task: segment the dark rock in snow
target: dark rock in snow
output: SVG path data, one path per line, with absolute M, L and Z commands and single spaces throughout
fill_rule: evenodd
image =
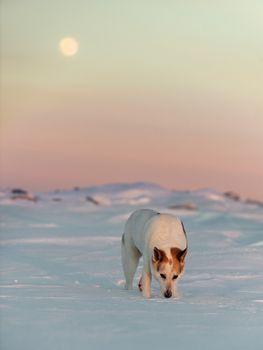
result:
M 58 202 L 62 201 L 62 198 L 56 197 L 55 197 L 51 199 L 54 200 L 52 201 Z
M 98 201 L 94 198 L 90 196 L 87 196 L 86 199 L 88 201 L 95 205 L 100 205 L 99 201 Z
M 171 205 L 168 207 L 169 209 L 178 210 L 197 210 L 197 208 L 195 204 L 191 203 L 182 203 L 184 204 Z
M 33 195 L 34 194 L 28 193 L 24 194 L 16 194 L 11 196 L 11 199 L 16 200 L 25 200 L 29 201 L 36 202 L 38 201 L 38 197 Z
M 263 207 L 263 202 L 258 200 L 250 199 L 248 199 L 244 202 L 251 205 L 256 205 L 262 207 Z
M 27 191 L 19 188 L 14 188 L 16 189 L 12 189 L 11 193 L 14 195 L 27 195 L 28 193 Z
M 236 193 L 232 191 L 228 191 L 224 193 L 224 195 L 225 197 L 235 201 L 240 201 L 240 196 Z

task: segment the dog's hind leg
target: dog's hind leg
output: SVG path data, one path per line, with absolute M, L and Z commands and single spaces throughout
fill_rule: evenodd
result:
M 131 243 L 127 238 L 126 240 L 123 234 L 122 239 L 121 249 L 122 257 L 122 264 L 125 277 L 126 281 L 125 288 L 128 289 L 132 289 L 132 285 L 134 277 L 139 261 L 141 254 L 137 248 L 133 245 Z

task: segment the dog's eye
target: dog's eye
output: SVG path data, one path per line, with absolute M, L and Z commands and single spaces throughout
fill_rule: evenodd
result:
M 178 275 L 174 275 L 172 279 L 174 280 L 178 278 Z
M 166 275 L 164 274 L 160 274 L 160 275 L 162 279 L 166 279 Z

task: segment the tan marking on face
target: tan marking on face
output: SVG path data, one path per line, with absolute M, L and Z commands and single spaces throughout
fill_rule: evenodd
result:
M 165 267 L 169 261 L 167 257 L 165 255 L 165 259 L 158 263 L 157 267 L 157 271 L 162 272 L 166 271 L 165 270 Z
M 169 264 L 172 265 L 172 259 L 169 259 Z
M 152 259 L 152 263 L 154 267 L 155 267 L 157 271 L 159 271 L 162 265 L 167 263 L 168 261 L 168 259 L 164 251 L 155 247 Z
M 160 262 L 159 260 L 157 266 L 157 271 L 159 271 L 163 269 L 163 265 L 164 266 L 168 263 L 168 259 L 166 255 L 165 256 L 165 252 L 163 258 Z

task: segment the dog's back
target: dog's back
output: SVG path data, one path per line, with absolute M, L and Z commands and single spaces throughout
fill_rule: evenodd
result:
M 145 232 L 145 227 L 151 218 L 155 216 L 161 214 L 153 210 L 147 209 L 140 209 L 142 210 L 138 210 L 131 214 L 131 215 L 127 221 L 125 226 L 124 235 L 124 240 L 129 241 L 129 245 L 133 243 L 135 247 L 139 250 L 141 255 L 143 254 L 145 238 L 141 236 L 146 233 Z
M 165 250 L 166 249 L 170 249 L 171 247 L 175 247 L 183 251 L 183 250 L 187 248 L 187 239 L 185 231 L 181 220 L 173 215 L 164 213 L 154 217 L 150 218 L 147 222 L 144 229 L 146 233 L 147 237 L 146 239 L 149 251 L 152 252 L 155 246 Z

